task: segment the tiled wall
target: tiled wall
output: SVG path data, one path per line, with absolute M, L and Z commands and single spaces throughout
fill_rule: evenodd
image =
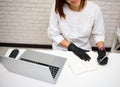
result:
M 48 38 L 47 33 L 47 29 L 49 21 L 50 11 L 51 6 L 54 0 L 0 0 L 0 42 L 13 43 L 18 43 L 35 44 L 51 44 L 51 40 Z M 120 16 L 120 0 L 90 0 L 100 5 L 102 9 L 105 23 L 106 35 L 105 45 L 109 48 L 112 44 L 113 38 L 117 24 L 119 16 Z M 96 46 L 94 45 L 96 44 L 92 43 L 93 46 Z
M 48 23 L 49 23 L 50 8 L 52 4 L 51 4 L 53 0 L 0 0 L 0 42 L 15 43 L 19 43 L 36 44 L 51 44 L 51 42 L 48 37 L 46 32 L 47 32 Z

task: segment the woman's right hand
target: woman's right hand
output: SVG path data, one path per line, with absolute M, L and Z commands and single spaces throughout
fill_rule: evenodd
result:
M 81 59 L 85 61 L 90 61 L 91 58 L 90 57 L 86 52 L 88 52 L 88 51 L 77 47 L 77 46 L 72 43 L 70 43 L 68 47 L 68 50 L 71 51 Z

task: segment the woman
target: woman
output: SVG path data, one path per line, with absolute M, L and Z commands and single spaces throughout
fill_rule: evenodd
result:
M 71 51 L 77 55 L 80 58 L 86 61 L 88 61 L 91 59 L 89 55 L 85 53 L 90 50 L 91 50 L 90 39 L 91 35 L 93 37 L 98 48 L 98 55 L 97 59 L 99 64 L 103 65 L 107 64 L 108 58 L 109 57 L 105 57 L 106 54 L 105 48 L 104 45 L 104 24 L 101 11 L 99 6 L 89 1 L 85 0 L 56 0 L 55 4 L 55 8 L 53 8 L 51 13 L 49 29 L 48 28 L 48 33 L 49 37 L 53 40 L 53 44 L 52 45 L 54 50 L 67 50 Z M 105 58 L 103 59 L 104 56 Z

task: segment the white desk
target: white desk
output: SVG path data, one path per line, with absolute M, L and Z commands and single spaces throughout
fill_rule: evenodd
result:
M 119 69 L 120 65 L 120 54 L 115 53 L 111 53 L 109 56 L 109 61 L 108 65 L 95 71 L 90 72 L 75 76 L 71 71 L 71 70 L 68 66 L 67 62 L 66 62 L 62 71 L 59 78 L 58 79 L 56 84 L 52 84 L 37 80 L 33 79 L 32 79 L 28 77 L 23 76 L 9 72 L 1 65 L 3 64 L 0 64 L 0 87 L 120 87 L 120 67 Z

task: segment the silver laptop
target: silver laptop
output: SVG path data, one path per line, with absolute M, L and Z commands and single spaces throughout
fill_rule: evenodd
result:
M 22 56 L 18 58 L 20 59 L 8 58 L 10 57 L 6 58 L 8 57 L 0 57 L 0 61 L 3 65 L 4 66 L 10 71 L 15 73 L 30 77 L 35 79 L 44 81 L 52 83 L 56 83 L 57 80 L 60 74 L 66 60 L 66 58 L 61 57 L 52 55 L 45 53 L 39 52 L 28 50 L 27 50 L 21 55 Z

